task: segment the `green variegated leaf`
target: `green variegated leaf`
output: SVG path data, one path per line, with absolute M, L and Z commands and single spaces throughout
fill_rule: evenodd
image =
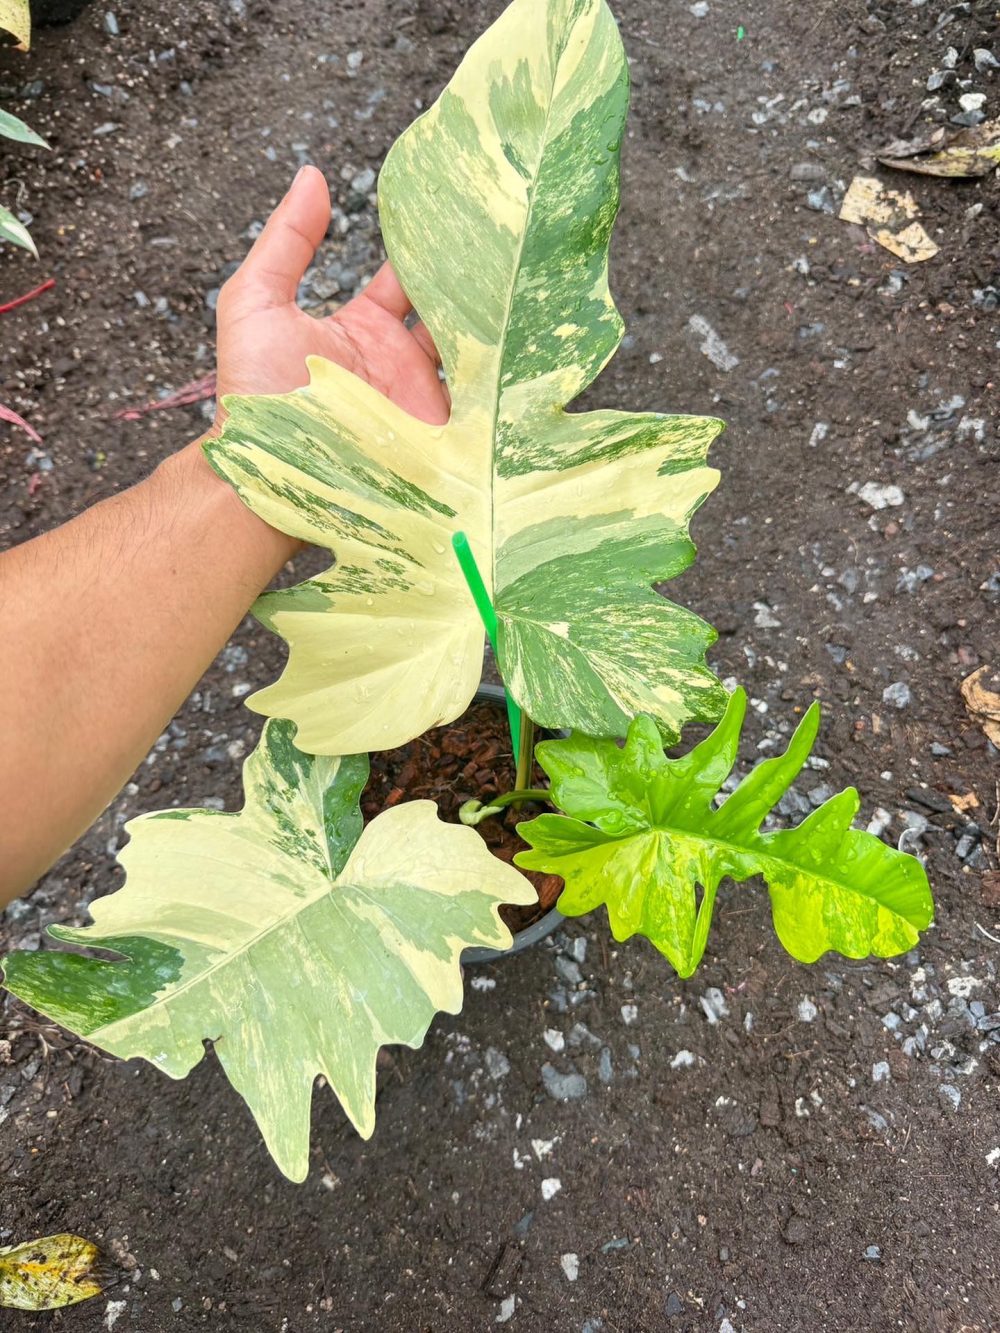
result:
M 38 253 L 34 243 L 27 229 L 14 214 L 4 207 L 0 205 L 0 241 L 7 241 L 27 250 L 37 258 Z
M 0 137 L 5 137 L 17 142 L 44 147 L 48 147 L 46 141 L 34 131 L 24 122 L 12 114 L 0 109 Z
M 30 0 L 0 0 L 0 31 L 12 34 L 20 45 L 26 50 L 30 46 L 31 29 Z
M 705 457 L 722 424 L 705 418 L 565 410 L 612 358 L 624 330 L 608 288 L 608 248 L 619 199 L 619 156 L 628 103 L 628 64 L 606 0 L 516 0 L 471 51 L 438 103 L 400 138 L 386 160 L 379 185 L 383 234 L 393 266 L 440 349 L 453 402 L 451 421 L 442 428 L 418 422 L 336 364 L 313 359 L 309 387 L 284 397 L 226 400 L 229 418 L 221 438 L 205 445 L 213 466 L 268 523 L 336 553 L 336 565 L 323 576 L 260 600 L 257 614 L 291 645 L 282 680 L 252 698 L 252 708 L 297 722 L 299 744 L 315 754 L 386 748 L 461 715 L 480 680 L 484 630 L 452 550 L 452 534 L 466 532 L 499 617 L 499 668 L 514 698 L 540 725 L 620 736 L 636 712 L 652 714 L 666 737 L 675 737 L 687 720 L 717 718 L 725 697 L 703 658 L 715 634 L 700 619 L 660 597 L 651 585 L 677 576 L 694 559 L 688 520 L 718 482 Z
M 830 949 L 852 958 L 895 955 L 911 949 L 933 918 L 933 905 L 923 865 L 850 825 L 860 804 L 853 789 L 835 796 L 795 829 L 761 833 L 761 824 L 794 781 L 810 753 L 819 725 L 819 705 L 810 708 L 783 755 L 760 763 L 718 809 L 714 803 L 735 763 L 746 706 L 745 693 L 736 691 L 718 728 L 688 755 L 672 761 L 665 756 L 657 728 L 647 716 L 634 720 L 625 746 L 580 736 L 538 745 L 538 760 L 551 779 L 551 799 L 564 815 L 544 815 L 518 828 L 533 849 L 514 858 L 521 868 L 560 875 L 567 885 L 557 907 L 568 916 L 582 915 L 606 903 L 613 933 L 620 942 L 639 932 L 651 940 L 684 978 L 692 974 L 704 954 L 718 885 L 726 875 L 739 882 L 761 874 L 770 887 L 775 928 L 785 948 L 800 961 L 813 962 Z
M 110 962 L 67 952 L 12 953 L 4 962 L 6 986 L 28 1003 L 118 1057 L 144 1057 L 173 1078 L 185 1077 L 202 1058 L 209 1038 L 230 1080 L 247 1102 L 280 1169 L 296 1181 L 307 1175 L 311 1097 L 315 1078 L 324 1074 L 359 1132 L 367 1138 L 374 1129 L 376 1051 L 386 1043 L 420 1046 L 436 1011 L 458 1012 L 462 1003 L 461 952 L 469 946 L 509 947 L 512 937 L 497 915 L 500 903 L 530 904 L 535 896 L 524 877 L 491 855 L 475 831 L 439 822 L 432 802 L 414 802 L 385 811 L 362 831 L 359 798 L 369 772 L 366 757 L 313 759 L 296 749 L 288 723 L 271 722 L 244 770 L 246 804 L 239 814 L 173 809 L 130 822 L 131 841 L 119 857 L 128 874 L 123 889 L 92 904 L 93 926 L 51 931 L 60 940 L 115 951 L 125 960 Z

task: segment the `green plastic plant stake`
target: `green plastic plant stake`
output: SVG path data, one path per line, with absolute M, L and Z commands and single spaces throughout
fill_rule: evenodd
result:
M 497 616 L 465 532 L 454 533 L 452 544 L 459 564 L 477 608 L 493 651 L 495 660 L 499 661 L 497 646 Z M 508 691 L 506 699 L 515 762 L 519 764 L 521 755 L 522 713 Z

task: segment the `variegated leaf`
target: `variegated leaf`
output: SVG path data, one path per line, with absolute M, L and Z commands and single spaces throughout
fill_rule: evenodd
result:
M 380 815 L 362 831 L 358 800 L 368 774 L 367 758 L 311 758 L 295 748 L 290 724 L 271 721 L 244 771 L 246 803 L 240 814 L 172 809 L 130 822 L 131 842 L 119 856 L 128 876 L 122 890 L 92 904 L 93 926 L 51 931 L 60 940 L 115 951 L 125 960 L 110 962 L 67 952 L 15 952 L 4 961 L 6 986 L 30 1004 L 117 1057 L 143 1057 L 173 1078 L 183 1078 L 201 1060 L 209 1038 L 232 1084 L 244 1096 L 279 1167 L 295 1181 L 307 1175 L 311 1097 L 315 1078 L 324 1074 L 359 1132 L 367 1138 L 374 1131 L 375 1057 L 382 1044 L 420 1045 L 436 1011 L 458 1012 L 462 1004 L 461 952 L 469 946 L 509 947 L 512 937 L 497 915 L 500 903 L 531 903 L 535 892 L 517 871 L 492 856 L 474 830 L 441 823 L 430 801 L 400 805 Z
M 29 251 L 34 257 L 38 257 L 37 249 L 26 226 L 7 208 L 0 206 L 0 241 L 7 241 Z
M 30 0 L 0 0 L 0 32 L 11 33 L 25 50 L 29 48 L 31 35 L 31 23 Z
M 830 949 L 852 958 L 893 956 L 911 949 L 933 918 L 933 901 L 921 862 L 850 826 L 860 801 L 852 789 L 831 798 L 796 828 L 762 833 L 761 824 L 794 781 L 810 753 L 819 726 L 819 705 L 811 707 L 783 755 L 761 762 L 716 809 L 714 802 L 736 761 L 747 696 L 740 689 L 732 697 L 725 718 L 707 739 L 682 759 L 667 759 L 656 727 L 648 717 L 635 719 L 625 746 L 581 736 L 540 744 L 537 758 L 551 779 L 551 799 L 564 815 L 544 815 L 518 828 L 532 849 L 515 857 L 522 868 L 563 876 L 566 886 L 557 906 L 566 915 L 582 915 L 605 903 L 616 940 L 643 933 L 684 977 L 691 976 L 704 954 L 718 885 L 726 875 L 739 882 L 760 874 L 769 884 L 775 927 L 783 945 L 797 960 L 812 963 Z
M 95 1244 L 79 1236 L 62 1233 L 13 1246 L 0 1248 L 0 1307 L 37 1311 L 65 1308 L 99 1296 L 115 1274 Z
M 229 417 L 222 438 L 205 446 L 212 464 L 268 523 L 336 553 L 336 565 L 320 578 L 261 599 L 257 613 L 291 645 L 282 680 L 251 698 L 251 708 L 298 723 L 298 743 L 314 754 L 389 748 L 463 713 L 480 679 L 484 631 L 452 550 L 453 533 L 466 532 L 498 612 L 500 672 L 515 698 L 539 724 L 620 736 L 636 712 L 653 714 L 666 737 L 675 737 L 687 720 L 718 717 L 725 698 L 703 657 L 715 634 L 699 619 L 655 594 L 651 585 L 678 575 L 694 558 L 687 523 L 719 478 L 704 462 L 721 423 L 705 418 L 565 410 L 612 358 L 624 330 L 608 287 L 608 247 L 619 200 L 619 159 L 628 101 L 628 69 L 620 37 L 605 0 L 516 0 L 470 52 L 441 99 L 400 138 L 386 160 L 379 185 L 383 234 L 393 266 L 440 349 L 454 406 L 448 426 L 435 428 L 415 420 L 334 363 L 312 360 L 310 386 L 287 396 L 226 400 Z

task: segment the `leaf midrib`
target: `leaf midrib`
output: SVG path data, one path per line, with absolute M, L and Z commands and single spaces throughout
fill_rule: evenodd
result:
M 490 594 L 494 601 L 496 596 L 498 555 L 496 536 L 497 523 L 496 498 L 497 468 L 496 464 L 497 430 L 504 390 L 502 374 L 511 327 L 511 318 L 526 245 L 531 229 L 542 167 L 545 160 L 559 71 L 569 42 L 562 47 L 553 68 L 550 92 L 546 107 L 544 124 L 540 138 L 540 152 L 528 191 L 528 203 L 507 298 L 496 366 L 496 386 L 491 428 L 489 511 L 490 518 L 491 578 Z
M 757 857 L 759 866 L 742 879 L 738 879 L 727 866 L 724 875 L 741 884 L 757 874 L 767 879 L 765 867 L 772 867 L 779 872 L 791 870 L 798 874 L 803 874 L 860 898 L 870 901 L 890 912 L 901 920 L 908 921 L 901 913 L 873 895 L 865 894 L 854 885 L 834 878 L 825 872 L 814 871 L 769 853 L 752 844 L 742 844 L 685 829 L 659 823 L 647 825 L 644 829 L 618 835 L 611 834 L 599 829 L 612 842 L 624 842 L 652 834 L 661 835 L 680 841 L 686 840 L 699 845 L 708 845 L 719 849 Z M 769 836 L 758 832 L 754 836 L 759 839 Z

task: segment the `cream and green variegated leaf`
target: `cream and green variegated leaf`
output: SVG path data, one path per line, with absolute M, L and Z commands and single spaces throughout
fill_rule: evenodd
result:
M 608 287 L 608 249 L 619 200 L 619 159 L 628 101 L 628 71 L 620 37 L 605 0 L 516 0 L 470 52 L 440 100 L 399 139 L 383 166 L 379 194 L 383 234 L 392 264 L 440 350 L 453 405 L 450 423 L 438 428 L 416 421 L 341 367 L 316 358 L 308 387 L 287 396 L 226 400 L 229 417 L 221 438 L 205 446 L 213 466 L 267 522 L 335 553 L 335 567 L 295 589 L 269 594 L 257 605 L 261 619 L 290 643 L 290 658 L 281 680 L 250 699 L 253 709 L 297 722 L 299 744 L 314 754 L 385 749 L 462 714 L 480 680 L 484 631 L 451 547 L 454 533 L 466 532 L 499 618 L 499 668 L 516 701 L 541 725 L 615 737 L 640 711 L 655 717 L 665 738 L 675 738 L 687 720 L 718 718 L 725 696 L 704 661 L 714 634 L 701 620 L 658 595 L 651 585 L 676 577 L 693 560 L 688 521 L 718 482 L 705 457 L 722 424 L 709 418 L 565 410 L 612 358 L 624 330 Z
M 509 947 L 512 936 L 497 914 L 500 904 L 535 902 L 532 887 L 515 869 L 491 856 L 475 831 L 439 822 L 434 804 L 422 801 L 387 809 L 363 830 L 358 800 L 368 774 L 367 758 L 310 758 L 295 747 L 291 725 L 273 720 L 244 769 L 246 803 L 240 814 L 177 809 L 139 818 L 127 826 L 132 839 L 119 857 L 128 875 L 123 889 L 92 904 L 93 926 L 51 931 L 60 940 L 116 952 L 123 960 L 109 961 L 63 951 L 15 952 L 4 960 L 6 986 L 31 1005 L 116 1056 L 145 1058 L 173 1078 L 184 1078 L 202 1059 L 209 1038 L 231 1082 L 246 1100 L 280 1169 L 296 1181 L 307 1175 L 312 1090 L 316 1077 L 324 1074 L 359 1133 L 368 1138 L 374 1129 L 376 1054 L 385 1043 L 420 1046 L 436 1011 L 458 1012 L 462 1002 L 461 952 L 469 946 Z
M 38 254 L 37 249 L 26 226 L 7 208 L 0 206 L 0 241 L 7 241 L 27 250 L 37 258 Z
M 0 0 L 0 32 L 11 33 L 24 50 L 29 48 L 31 35 L 31 23 L 30 0 Z
M 715 802 L 736 761 L 746 706 L 744 691 L 735 692 L 722 722 L 702 744 L 680 759 L 667 759 L 657 728 L 648 716 L 635 719 L 623 750 L 613 743 L 580 736 L 540 744 L 536 756 L 551 780 L 551 799 L 563 815 L 545 815 L 519 826 L 519 833 L 533 849 L 514 858 L 521 868 L 562 876 L 566 885 L 557 905 L 565 915 L 580 916 L 605 903 L 616 940 L 642 933 L 666 956 L 683 978 L 692 975 L 704 953 L 719 883 L 728 876 L 740 883 L 758 874 L 769 884 L 775 928 L 783 945 L 798 961 L 812 963 L 830 949 L 851 958 L 895 956 L 910 949 L 933 918 L 933 901 L 921 862 L 850 826 L 860 803 L 853 789 L 833 797 L 795 829 L 762 833 L 761 825 L 794 781 L 812 750 L 819 723 L 819 705 L 810 708 L 783 755 L 760 763 L 717 809 Z

